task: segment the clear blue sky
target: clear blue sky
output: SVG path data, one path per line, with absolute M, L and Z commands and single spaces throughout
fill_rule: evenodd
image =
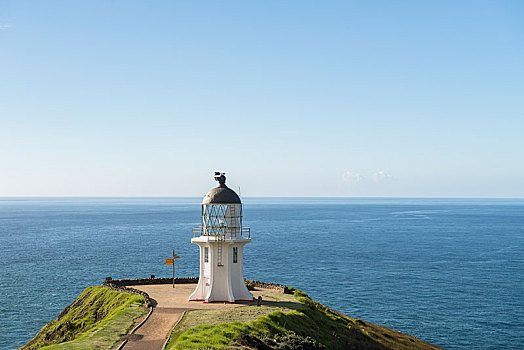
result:
M 524 197 L 524 1 L 206 1 L 0 1 L 0 196 L 201 196 L 213 185 L 212 171 L 226 171 L 231 187 L 241 186 L 243 196 L 393 196 Z

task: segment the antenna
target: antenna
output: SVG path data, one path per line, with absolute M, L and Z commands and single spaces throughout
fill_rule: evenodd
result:
M 238 190 L 239 194 L 238 192 L 239 198 L 241 195 L 241 189 L 239 185 Z

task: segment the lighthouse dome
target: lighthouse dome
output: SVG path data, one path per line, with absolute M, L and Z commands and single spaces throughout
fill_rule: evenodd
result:
M 241 200 L 237 194 L 225 184 L 226 177 L 224 173 L 215 172 L 215 180 L 219 182 L 217 186 L 209 191 L 205 196 L 203 200 L 202 204 L 241 204 Z

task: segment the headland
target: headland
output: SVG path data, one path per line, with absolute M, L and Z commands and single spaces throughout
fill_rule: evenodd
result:
M 89 287 L 69 306 L 60 313 L 58 319 L 49 323 L 30 341 L 20 349 L 124 349 L 128 350 L 149 349 L 350 349 L 440 349 L 413 336 L 347 316 L 314 301 L 305 293 L 297 289 L 278 284 L 246 280 L 246 284 L 254 297 L 253 301 L 244 301 L 236 303 L 218 302 L 208 303 L 187 300 L 190 294 L 195 288 L 198 278 L 178 278 L 173 288 L 172 278 L 147 278 L 149 279 L 106 280 L 100 287 Z

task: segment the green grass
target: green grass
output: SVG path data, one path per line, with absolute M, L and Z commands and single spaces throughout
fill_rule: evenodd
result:
M 178 337 L 187 330 L 202 325 L 210 325 L 227 324 L 235 322 L 249 322 L 266 315 L 275 311 L 282 311 L 286 312 L 291 310 L 300 308 L 303 305 L 295 299 L 293 295 L 278 293 L 268 293 L 263 296 L 277 300 L 275 301 L 264 300 L 260 307 L 254 306 L 243 306 L 229 309 L 213 310 L 197 310 L 186 313 L 173 332 L 166 348 L 169 349 L 178 341 Z
M 329 349 L 350 349 L 354 348 L 377 349 L 432 349 L 436 348 L 415 338 L 387 328 L 370 324 L 363 321 L 350 318 L 314 301 L 300 290 L 292 289 L 294 293 L 292 297 L 280 293 L 279 298 L 293 298 L 286 300 L 278 300 L 264 309 L 259 306 L 260 312 L 253 311 L 257 306 L 247 306 L 225 310 L 208 310 L 204 313 L 200 311 L 188 313 L 174 330 L 169 343 L 167 349 L 214 349 L 235 348 L 239 349 L 256 348 L 255 345 L 240 345 L 241 337 L 269 344 L 274 344 L 283 336 L 297 335 L 300 339 L 311 337 L 318 343 Z M 228 322 L 227 319 L 234 319 L 234 322 Z M 215 315 L 209 311 L 217 311 Z M 219 315 L 223 313 L 228 315 Z
M 264 300 L 263 306 L 245 306 L 216 310 L 197 310 L 186 313 L 171 335 L 167 349 L 254 349 L 260 348 L 271 349 L 286 348 L 331 349 L 439 349 L 412 336 L 386 328 L 348 317 L 312 300 L 308 295 L 299 290 L 290 288 L 294 294 L 270 293 L 266 295 L 275 301 Z M 122 293 L 99 287 L 89 287 L 75 301 L 61 313 L 58 319 L 49 323 L 29 342 L 21 349 L 110 349 L 125 334 L 131 329 L 136 319 L 148 311 L 144 308 L 133 304 L 143 304 L 143 297 L 126 293 Z
M 141 305 L 145 302 L 142 296 L 119 292 L 101 287 L 89 287 L 69 306 L 61 313 L 58 319 L 50 322 L 29 342 L 20 349 L 106 349 L 110 348 L 120 339 L 121 335 L 125 334 L 132 328 L 135 319 L 148 312 L 144 307 L 130 305 L 135 304 Z

